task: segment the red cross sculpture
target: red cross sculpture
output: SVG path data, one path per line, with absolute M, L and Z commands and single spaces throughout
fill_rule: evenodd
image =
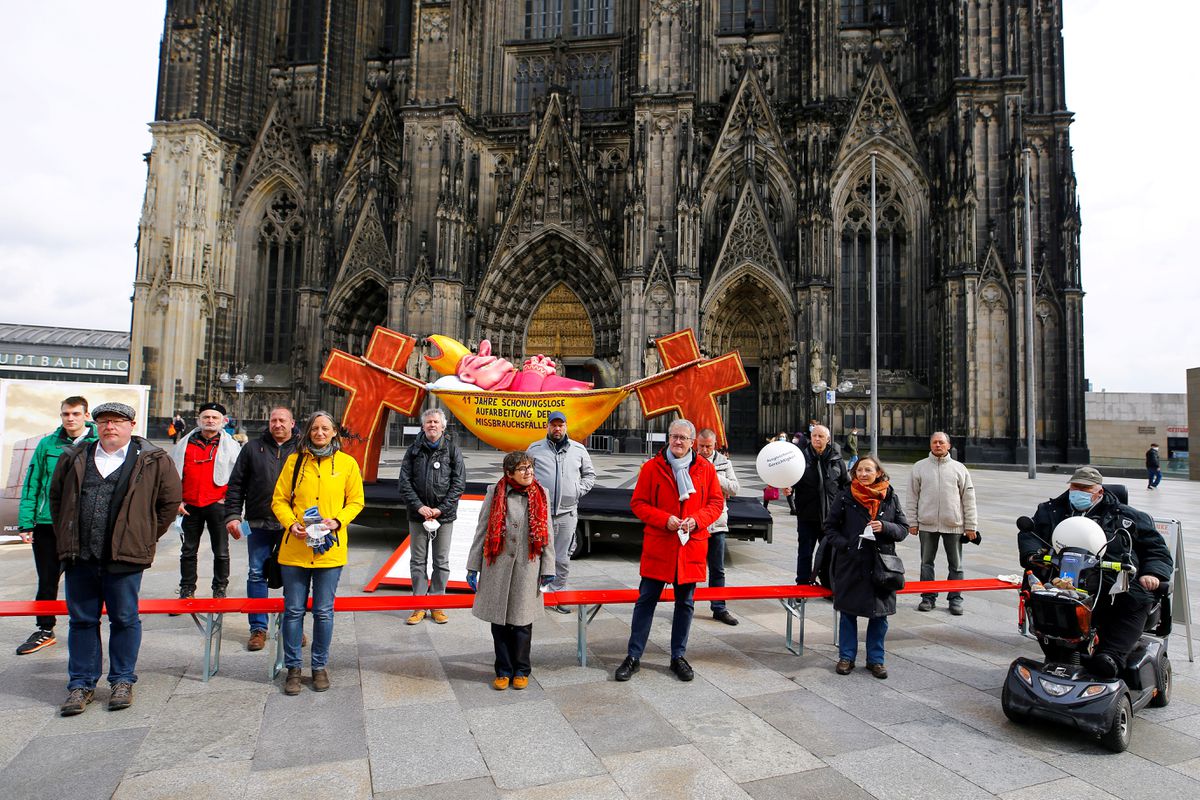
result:
M 739 355 L 736 351 L 708 360 L 702 359 L 694 332 L 691 328 L 659 338 L 655 341 L 663 368 L 661 379 L 639 385 L 636 389 L 643 415 L 652 418 L 673 411 L 692 422 L 698 431 L 709 427 L 716 433 L 718 446 L 724 447 L 727 443 L 722 420 L 715 398 L 747 386 L 749 382 Z
M 361 358 L 336 349 L 331 352 L 320 376 L 322 380 L 345 389 L 350 394 L 340 423 L 344 433 L 343 450 L 356 459 L 362 471 L 364 483 L 373 483 L 377 480 L 379 462 L 384 436 L 384 426 L 388 409 L 407 416 L 416 416 L 425 395 L 424 383 L 402 373 L 414 348 L 414 338 L 380 326 L 375 328 L 365 353 Z

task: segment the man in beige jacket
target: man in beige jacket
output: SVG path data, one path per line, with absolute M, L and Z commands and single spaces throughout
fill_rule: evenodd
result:
M 949 580 L 962 580 L 962 536 L 973 541 L 977 536 L 977 517 L 974 487 L 969 473 L 963 465 L 950 457 L 951 442 L 948 434 L 938 431 L 931 436 L 929 456 L 915 464 L 912 471 L 905 512 L 910 524 L 910 534 L 920 534 L 921 581 L 934 580 L 934 563 L 940 541 L 946 553 Z M 950 614 L 962 616 L 962 595 L 952 591 L 948 596 Z M 932 611 L 936 604 L 937 593 L 924 593 L 918 607 L 919 612 Z

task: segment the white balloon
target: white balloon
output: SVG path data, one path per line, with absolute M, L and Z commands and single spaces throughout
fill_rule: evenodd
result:
M 804 456 L 800 448 L 790 442 L 777 440 L 769 443 L 758 453 L 756 467 L 759 477 L 769 486 L 780 488 L 790 487 L 800 480 L 804 473 L 806 464 Z

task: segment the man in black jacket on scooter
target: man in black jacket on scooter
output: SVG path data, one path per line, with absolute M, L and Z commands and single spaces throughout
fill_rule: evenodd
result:
M 1120 502 L 1115 495 L 1104 491 L 1102 474 L 1093 467 L 1081 467 L 1071 476 L 1068 491 L 1039 505 L 1034 517 L 1034 531 L 1021 531 L 1018 535 L 1018 546 L 1021 563 L 1025 565 L 1050 544 L 1054 528 L 1063 520 L 1072 516 L 1085 516 L 1097 522 L 1109 541 L 1103 559 L 1128 563 L 1134 567 L 1134 577 L 1128 591 L 1102 598 L 1096 607 L 1093 618 L 1100 640 L 1096 653 L 1084 664 L 1096 678 L 1115 678 L 1143 632 L 1153 600 L 1153 592 L 1172 576 L 1173 558 L 1163 538 L 1157 531 L 1150 516 Z M 1106 593 L 1110 584 L 1106 581 L 1100 589 Z

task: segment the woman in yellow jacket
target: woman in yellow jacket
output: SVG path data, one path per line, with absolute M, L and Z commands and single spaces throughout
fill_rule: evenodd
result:
M 309 418 L 298 451 L 286 460 L 276 485 L 272 503 L 273 511 L 285 531 L 278 558 L 283 578 L 284 612 L 282 631 L 286 669 L 285 694 L 294 695 L 300 693 L 303 621 L 310 588 L 312 595 L 313 637 L 311 651 L 312 689 L 325 692 L 331 685 L 326 667 L 333 628 L 333 606 L 341 571 L 347 560 L 347 526 L 364 508 L 363 484 L 359 464 L 342 450 L 336 424 L 328 412 L 318 410 Z

